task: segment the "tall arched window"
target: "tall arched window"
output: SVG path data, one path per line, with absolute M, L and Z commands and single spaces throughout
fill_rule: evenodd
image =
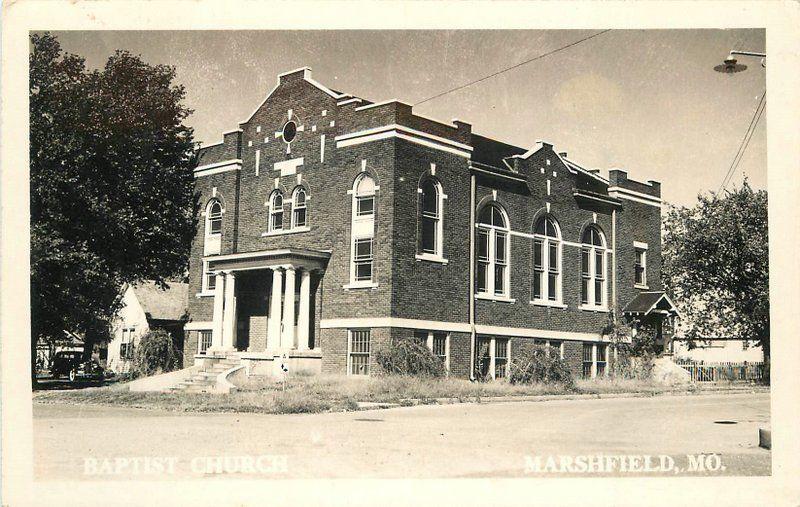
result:
M 271 196 L 269 206 L 269 231 L 278 231 L 283 229 L 283 195 L 279 190 L 275 190 Z
M 440 184 L 432 178 L 426 178 L 420 186 L 419 202 L 420 206 L 419 215 L 419 228 L 418 239 L 419 243 L 418 248 L 420 253 L 432 255 L 439 257 L 443 257 L 442 238 L 442 214 L 443 194 Z
M 292 228 L 303 227 L 307 226 L 308 221 L 307 212 L 307 195 L 306 190 L 302 187 L 297 187 L 293 193 L 292 202 Z
M 222 205 L 218 199 L 212 199 L 207 206 L 206 215 L 206 235 L 209 236 L 222 233 Z
M 377 187 L 373 178 L 363 172 L 355 181 L 352 190 L 353 197 L 351 227 L 351 284 L 364 286 L 373 284 L 374 279 L 374 238 L 375 194 Z
M 560 231 L 555 220 L 548 216 L 539 219 L 534 229 L 534 256 L 533 302 L 540 302 L 561 303 L 561 248 Z
M 221 201 L 215 197 L 209 201 L 206 207 L 205 216 L 205 235 L 203 247 L 203 255 L 218 255 L 221 251 L 222 221 L 224 212 Z M 214 274 L 208 270 L 208 263 L 204 261 L 203 265 L 202 292 L 207 293 L 215 289 L 215 283 L 216 279 Z
M 484 207 L 479 214 L 476 247 L 477 251 L 477 293 L 505 297 L 509 297 L 509 259 L 510 255 L 509 240 L 509 224 L 506 214 L 499 205 L 493 203 Z
M 581 261 L 581 277 L 582 281 L 581 304 L 597 307 L 606 307 L 606 245 L 604 236 L 601 230 L 594 225 L 586 228 L 582 236 Z

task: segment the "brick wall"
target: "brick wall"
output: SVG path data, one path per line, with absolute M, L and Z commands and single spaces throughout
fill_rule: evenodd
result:
M 335 136 L 393 124 L 397 124 L 469 145 L 471 126 L 459 122 L 455 127 L 414 115 L 407 104 L 391 103 L 359 110 L 364 102 L 337 106 L 339 100 L 304 79 L 302 71 L 280 77 L 280 86 L 239 130 L 225 135 L 223 143 L 201 150 L 201 165 L 241 157 L 242 170 L 200 177 L 195 180 L 203 208 L 214 193 L 224 204 L 222 254 L 289 248 L 305 248 L 332 252 L 323 278 L 312 287 L 315 309 L 312 339 L 323 350 L 323 372 L 345 372 L 348 331 L 344 329 L 320 329 L 320 322 L 327 319 L 385 317 L 467 323 L 469 315 L 470 170 L 467 158 L 393 137 L 336 149 Z M 611 208 L 576 200 L 573 188 L 602 193 L 606 185 L 582 173 L 572 174 L 548 145 L 526 159 L 514 159 L 515 169 L 527 180 L 523 185 L 478 175 L 476 193 L 478 207 L 494 199 L 493 192 L 510 217 L 510 295 L 514 302 L 476 301 L 476 324 L 598 334 L 607 322 L 608 313 L 580 310 L 580 244 L 583 228 L 596 221 L 611 246 L 612 222 Z M 633 240 L 649 243 L 647 273 L 650 290 L 660 290 L 660 215 L 657 207 L 625 200 L 617 215 L 616 267 L 618 305 L 623 306 L 638 293 L 633 286 Z M 378 287 L 366 289 L 345 289 L 350 280 L 350 236 L 353 180 L 362 172 L 362 160 L 380 188 L 376 193 L 374 271 Z M 562 231 L 562 273 L 563 309 L 532 305 L 532 233 L 535 221 L 543 214 L 548 204 Z M 416 259 L 420 178 L 431 174 L 431 163 L 447 197 L 443 205 L 443 240 L 445 264 Z M 268 227 L 268 197 L 277 188 L 284 194 L 284 225 L 291 222 L 291 194 L 299 184 L 307 190 L 309 232 L 263 236 Z M 213 300 L 201 293 L 203 220 L 192 246 L 189 311 L 192 321 L 211 321 Z M 266 307 L 240 306 L 252 351 L 264 347 Z M 451 333 L 451 370 L 454 375 L 469 375 L 469 333 Z M 658 197 L 661 185 L 628 180 L 623 171 L 612 172 L 611 184 Z M 581 373 L 581 342 L 566 340 L 565 356 L 576 375 Z M 290 116 L 301 128 L 287 155 L 287 145 L 276 135 Z M 407 331 L 375 327 L 372 336 L 373 350 Z M 281 176 L 274 163 L 304 157 L 296 174 Z M 244 298 L 260 298 L 270 283 L 264 279 L 251 291 L 243 285 L 236 290 Z M 190 359 L 196 350 L 197 332 L 189 332 L 184 344 Z M 607 294 L 611 307 L 611 260 L 609 256 Z M 529 338 L 512 338 L 512 346 L 526 346 Z M 260 156 L 256 175 L 256 150 Z M 321 155 L 324 134 L 324 161 Z

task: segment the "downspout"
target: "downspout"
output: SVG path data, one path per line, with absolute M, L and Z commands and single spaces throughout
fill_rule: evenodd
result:
M 469 313 L 470 335 L 470 363 L 469 368 L 470 376 L 470 380 L 475 380 L 474 368 L 475 362 L 475 342 L 476 338 L 475 319 L 475 297 L 474 293 L 475 287 L 475 216 L 476 180 L 473 173 L 470 177 L 470 214 L 469 227 L 470 231 L 469 235 L 470 241 L 469 247 L 470 251 L 469 257 L 470 261 L 469 276 Z

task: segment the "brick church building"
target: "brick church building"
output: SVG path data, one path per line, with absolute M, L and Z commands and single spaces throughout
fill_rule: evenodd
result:
M 603 375 L 613 357 L 603 332 L 611 311 L 665 329 L 677 313 L 661 286 L 660 183 L 630 180 L 624 170 L 609 170 L 609 178 L 577 164 L 542 140 L 528 150 L 473 133 L 471 124 L 456 120 L 445 123 L 414 114 L 410 105 L 394 100 L 376 103 L 328 88 L 312 79 L 310 69 L 304 68 L 279 75 L 277 85 L 255 111 L 217 144 L 201 147 L 194 177 L 203 207 L 190 261 L 189 313 L 184 350 L 185 362 L 223 355 L 244 362 L 252 374 L 276 372 L 278 363 L 296 370 L 362 375 L 375 370 L 374 352 L 395 340 L 420 339 L 441 358 L 452 376 L 501 379 L 519 349 L 538 343 L 567 360 L 577 377 Z

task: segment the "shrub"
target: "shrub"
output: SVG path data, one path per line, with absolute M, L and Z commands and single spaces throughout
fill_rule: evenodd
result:
M 574 387 L 574 378 L 566 361 L 554 355 L 548 355 L 546 349 L 540 345 L 522 350 L 513 357 L 509 366 L 508 379 L 511 384 L 531 384 L 535 383 L 558 384 L 569 387 Z
M 433 377 L 443 377 L 446 373 L 444 365 L 440 358 L 436 356 L 422 343 L 416 340 L 407 339 L 398 341 L 384 349 L 376 351 L 375 356 L 376 361 L 386 374 L 419 375 Z
M 135 349 L 134 362 L 133 364 L 134 376 L 147 376 L 165 372 L 171 371 L 177 366 L 179 359 L 179 354 L 174 345 L 171 335 L 165 331 L 160 329 L 150 331 L 141 337 Z
M 612 315 L 603 333 L 609 336 L 613 347 L 616 351 L 616 360 L 612 361 L 609 371 L 610 376 L 616 378 L 644 380 L 650 379 L 652 375 L 653 361 L 662 350 L 656 339 L 657 335 L 656 331 L 650 326 L 640 324 L 635 331 L 632 325 L 622 322 Z

